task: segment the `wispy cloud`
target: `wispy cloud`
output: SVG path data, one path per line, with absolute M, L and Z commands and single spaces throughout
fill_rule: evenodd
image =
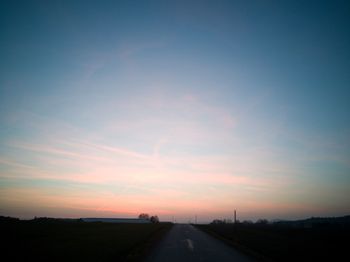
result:
M 215 214 L 226 215 L 227 211 L 237 208 L 248 214 L 252 209 L 259 213 L 268 212 L 272 214 L 276 208 L 304 211 L 311 207 L 310 203 L 297 204 L 296 200 L 285 192 L 291 192 L 307 180 L 309 170 L 303 164 L 312 158 L 320 160 L 320 153 L 313 156 L 295 155 L 265 139 L 275 135 L 288 136 L 281 125 L 269 137 L 262 133 L 254 137 L 254 144 L 240 132 L 241 126 L 245 124 L 241 114 L 235 114 L 224 106 L 205 103 L 203 96 L 190 93 L 171 95 L 160 92 L 157 97 L 152 94 L 121 102 L 116 107 L 110 100 L 109 110 L 119 110 L 127 112 L 113 118 L 100 119 L 104 124 L 97 129 L 29 113 L 19 114 L 16 123 L 34 131 L 32 137 L 11 137 L 2 142 L 8 151 L 3 151 L 0 163 L 5 167 L 0 172 L 0 177 L 8 179 L 31 179 L 35 181 L 60 181 L 68 186 L 72 183 L 92 185 L 87 188 L 82 187 L 63 193 L 47 186 L 39 190 L 33 197 L 37 203 L 36 209 L 57 205 L 62 210 L 84 210 L 90 214 L 136 214 L 142 210 L 148 210 L 166 216 L 171 216 L 175 213 L 188 217 L 195 209 L 198 214 L 206 214 L 215 218 Z M 34 188 L 28 183 L 27 191 L 14 186 L 1 192 L 14 206 L 27 205 Z M 13 203 L 9 199 L 17 194 L 19 202 Z M 304 148 L 312 149 L 314 145 L 305 143 Z

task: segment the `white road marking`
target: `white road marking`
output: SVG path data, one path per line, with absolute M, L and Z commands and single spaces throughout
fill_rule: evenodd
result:
M 187 244 L 188 249 L 191 251 L 195 250 L 194 249 L 193 242 L 191 239 L 185 239 L 185 240 Z

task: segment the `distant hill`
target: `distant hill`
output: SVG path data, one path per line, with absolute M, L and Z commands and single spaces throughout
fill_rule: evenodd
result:
M 80 218 L 85 222 L 96 222 L 113 223 L 129 223 L 138 224 L 151 223 L 151 221 L 147 219 L 133 218 Z
M 114 223 L 122 223 L 141 224 L 145 224 L 150 223 L 152 222 L 148 219 L 136 218 L 81 218 L 77 219 L 65 218 L 60 218 L 40 217 L 34 217 L 36 218 L 29 220 L 25 220 L 27 221 L 38 222 L 47 223 L 51 223 L 72 222 L 93 222 Z M 13 222 L 20 221 L 20 219 L 11 217 L 1 216 L 0 217 L 0 222 Z
M 301 220 L 296 220 L 291 221 L 289 220 L 283 221 L 279 221 L 272 223 L 275 225 L 281 225 L 299 227 L 312 227 L 333 226 L 343 226 L 350 227 L 350 215 L 346 215 L 348 216 L 336 217 L 313 217 Z

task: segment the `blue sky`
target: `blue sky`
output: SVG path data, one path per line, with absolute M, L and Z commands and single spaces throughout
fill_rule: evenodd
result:
M 41 216 L 134 216 L 141 212 L 156 213 L 165 219 L 175 216 L 186 221 L 196 213 L 205 221 L 219 217 L 231 217 L 233 208 L 239 209 L 242 218 L 295 218 L 314 215 L 341 215 L 349 213 L 350 159 L 350 108 L 349 104 L 350 52 L 350 5 L 343 1 L 134 1 L 2 1 L 0 11 L 0 213 L 22 217 Z

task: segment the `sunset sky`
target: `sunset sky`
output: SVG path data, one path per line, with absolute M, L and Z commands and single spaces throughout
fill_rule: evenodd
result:
M 232 218 L 234 209 L 238 210 L 238 219 L 294 219 L 312 216 L 334 216 L 350 214 L 350 3 L 346 1 L 185 1 L 1 1 L 0 8 L 0 215 L 30 218 L 37 216 L 64 217 L 135 217 L 142 212 L 156 214 L 163 220 L 190 221 L 197 214 L 199 222 L 208 222 L 215 218 Z

